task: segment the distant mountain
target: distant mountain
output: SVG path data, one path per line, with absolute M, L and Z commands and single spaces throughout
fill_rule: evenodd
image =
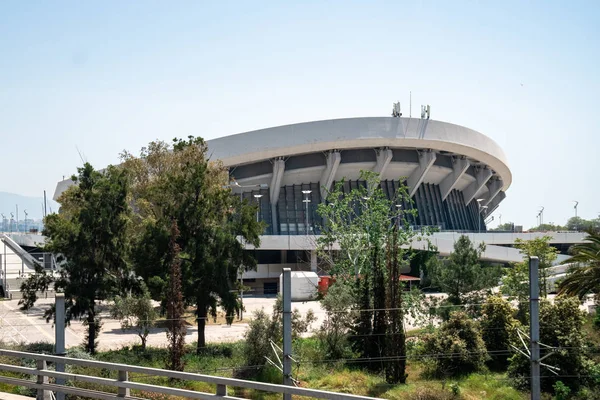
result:
M 42 219 L 43 215 L 42 204 L 43 206 L 43 196 L 37 197 L 32 197 L 24 196 L 12 193 L 0 192 L 0 213 L 4 214 L 6 218 L 10 218 L 11 211 L 17 218 L 16 211 L 16 207 L 18 204 L 19 220 L 23 220 L 25 217 L 24 211 L 27 211 L 28 215 L 27 218 L 35 220 Z M 59 205 L 51 199 L 51 195 L 47 193 L 47 213 L 58 211 Z

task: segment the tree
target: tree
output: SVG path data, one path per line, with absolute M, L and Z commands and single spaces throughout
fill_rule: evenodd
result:
M 567 222 L 566 227 L 568 230 L 579 231 L 587 231 L 591 229 L 595 229 L 596 230 L 600 229 L 600 217 L 595 219 L 589 220 L 584 219 L 580 217 L 571 217 Z
M 500 296 L 489 296 L 482 308 L 482 316 L 480 323 L 482 333 L 482 337 L 490 357 L 491 367 L 502 369 L 506 368 L 508 364 L 508 356 L 511 343 L 515 343 L 516 331 L 519 325 L 518 321 L 513 318 L 513 310 L 509 303 Z
M 168 290 L 166 294 L 167 326 L 167 334 L 169 357 L 167 368 L 171 370 L 179 371 L 183 371 L 184 367 L 183 360 L 186 332 L 187 331 L 184 319 L 184 305 L 181 280 L 182 280 L 181 269 L 180 249 L 177 243 L 179 233 L 176 221 L 173 221 L 171 228 L 168 259 L 170 266 L 168 285 Z
M 558 250 L 550 245 L 549 243 L 552 238 L 550 235 L 529 240 L 515 239 L 515 248 L 519 249 L 524 255 L 524 262 L 528 262 L 529 257 L 536 256 L 539 260 L 540 294 L 544 297 L 546 297 L 548 290 L 547 280 L 548 276 L 548 268 L 552 267 L 554 262 L 557 258 Z
M 543 362 L 560 368 L 559 378 L 545 368 L 541 367 L 541 384 L 544 391 L 550 392 L 553 386 L 559 379 L 572 389 L 577 389 L 586 374 L 584 369 L 586 348 L 586 340 L 583 325 L 585 321 L 584 313 L 579 309 L 579 301 L 575 298 L 565 298 L 558 296 L 553 303 L 546 301 L 540 302 L 540 342 L 547 346 L 556 347 L 554 353 Z M 516 385 L 525 388 L 529 386 L 530 360 L 518 352 L 511 358 L 507 374 L 514 380 Z M 523 348 L 521 342 L 513 344 L 517 347 Z
M 506 222 L 508 223 L 501 224 L 496 227 L 497 228 L 489 229 L 492 231 L 497 231 L 514 232 L 514 223 L 510 222 Z
M 523 261 L 512 265 L 511 267 L 506 269 L 501 288 L 502 293 L 508 296 L 510 300 L 518 300 L 517 312 L 517 316 L 520 322 L 527 324 L 528 320 L 529 279 L 529 257 L 536 256 L 539 258 L 539 279 L 540 295 L 546 298 L 548 290 L 547 280 L 548 274 L 548 268 L 552 267 L 553 263 L 556 259 L 557 255 L 557 250 L 549 244 L 551 236 L 546 236 L 527 241 L 519 239 L 515 239 L 515 247 L 519 249 L 523 254 Z
M 158 314 L 154 308 L 149 294 L 146 289 L 140 297 L 127 296 L 123 297 L 119 296 L 115 297 L 114 303 L 111 309 L 111 316 L 115 319 L 120 320 L 122 330 L 134 330 L 141 339 L 141 348 L 144 352 L 146 348 L 147 338 L 158 316 Z
M 43 250 L 57 255 L 57 261 L 63 265 L 57 278 L 52 277 L 40 268 L 22 284 L 21 291 L 25 294 L 20 303 L 22 309 L 30 309 L 37 299 L 36 292 L 45 292 L 53 282 L 56 291 L 63 291 L 65 295 L 66 316 L 67 322 L 84 315 L 87 328 L 85 348 L 90 353 L 95 353 L 100 324 L 97 308 L 98 302 L 125 293 L 136 285 L 126 260 L 128 249 L 127 225 L 130 217 L 130 210 L 127 200 L 129 181 L 127 173 L 120 168 L 110 166 L 102 173 L 96 171 L 87 162 L 72 179 L 77 183 L 60 196 L 61 210 L 60 214 L 50 214 L 44 220 L 46 243 Z M 53 308 L 46 311 L 48 320 L 53 316 Z
M 482 369 L 488 357 L 486 348 L 477 324 L 464 312 L 453 312 L 448 320 L 442 324 L 434 333 L 423 336 L 422 358 L 430 363 L 434 374 L 443 377 L 459 376 L 464 374 Z
M 355 302 L 355 288 L 348 284 L 343 282 L 337 282 L 329 288 L 326 294 L 321 301 L 322 308 L 325 310 L 325 318 L 318 331 L 317 335 L 326 358 L 330 360 L 335 360 L 345 358 L 349 356 L 351 352 L 349 345 L 349 332 L 356 317 L 355 312 L 352 311 L 352 306 Z
M 600 230 L 588 230 L 586 239 L 584 242 L 573 245 L 571 249 L 573 256 L 564 263 L 575 263 L 575 267 L 571 268 L 566 278 L 560 282 L 558 292 L 561 294 L 576 296 L 583 298 L 590 293 L 600 294 Z
M 463 235 L 454 243 L 454 251 L 447 258 L 440 260 L 432 257 L 427 268 L 431 275 L 432 284 L 448 295 L 444 304 L 458 306 L 473 301 L 481 297 L 482 292 L 489 293 L 491 288 L 497 285 L 500 277 L 500 269 L 490 266 L 486 267 L 481 263 L 480 258 L 486 246 L 482 243 L 476 248 L 467 236 Z M 445 317 L 448 317 L 450 309 L 446 309 Z
M 375 360 L 364 364 L 372 370 L 382 370 L 384 364 L 376 361 L 392 352 L 398 355 L 395 360 L 386 361 L 386 379 L 391 383 L 404 382 L 406 375 L 403 360 L 405 356 L 403 319 L 406 311 L 402 303 L 402 284 L 399 278 L 400 270 L 405 266 L 413 253 L 407 249 L 416 233 L 407 228 L 407 217 L 416 213 L 410 208 L 411 200 L 406 187 L 401 181 L 396 183 L 397 190 L 392 199 L 388 199 L 382 188 L 379 176 L 371 171 L 361 171 L 360 181 L 365 182 L 349 192 L 344 192 L 344 182 L 338 182 L 327 197 L 327 202 L 320 204 L 318 210 L 325 223 L 322 229 L 322 235 L 317 241 L 318 254 L 329 266 L 330 272 L 336 276 L 336 281 L 355 287 L 354 309 L 358 309 L 352 330 L 354 348 L 364 358 Z
M 171 220 L 176 220 L 180 234 L 177 241 L 181 249 L 182 287 L 185 302 L 194 306 L 198 324 L 198 352 L 205 346 L 205 324 L 209 316 L 216 318 L 217 307 L 222 306 L 229 317 L 235 315 L 240 306 L 238 295 L 234 290 L 239 269 L 243 266 L 250 269 L 256 267 L 256 261 L 250 252 L 245 251 L 238 237 L 242 237 L 244 242 L 255 247 L 259 247 L 259 237 L 265 225 L 256 221 L 256 207 L 231 195 L 231 189 L 227 187 L 228 173 L 221 163 L 209 161 L 206 143 L 202 139 L 189 136 L 188 140 L 175 139 L 172 146 L 159 142 L 153 142 L 136 158 L 127 153 L 123 155 L 125 165 L 134 175 L 133 190 L 133 199 L 137 214 L 135 222 L 141 229 L 135 240 L 134 259 L 137 272 L 148 281 L 154 295 L 164 299 L 167 265 L 165 261 L 167 235 L 164 227 L 169 225 Z M 149 259 L 145 252 L 149 246 L 153 257 Z

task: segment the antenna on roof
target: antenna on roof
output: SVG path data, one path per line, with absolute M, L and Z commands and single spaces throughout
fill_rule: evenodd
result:
M 393 107 L 392 116 L 393 117 L 397 118 L 402 116 L 400 102 L 396 102 L 398 103 L 393 103 Z

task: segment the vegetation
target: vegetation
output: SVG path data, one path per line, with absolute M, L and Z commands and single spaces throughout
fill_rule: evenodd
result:
M 228 184 L 228 172 L 219 162 L 210 162 L 205 141 L 190 136 L 187 140 L 175 139 L 172 146 L 162 142 L 152 142 L 137 158 L 127 153 L 123 154 L 124 166 L 133 176 L 132 197 L 137 213 L 134 222 L 134 244 L 132 257 L 137 274 L 147 281 L 155 299 L 165 301 L 165 290 L 168 278 L 168 245 L 171 222 L 176 220 L 179 233 L 177 243 L 181 250 L 182 289 L 185 303 L 195 306 L 198 326 L 197 351 L 205 347 L 205 327 L 208 316 L 215 318 L 219 305 L 224 309 L 230 322 L 241 306 L 235 289 L 239 267 L 255 268 L 256 262 L 251 253 L 243 251 L 243 246 L 237 237 L 241 236 L 247 244 L 259 246 L 259 236 L 265 227 L 255 219 L 256 208 L 232 195 Z
M 85 346 L 86 350 L 93 354 L 96 350 L 98 333 L 101 325 L 97 310 L 98 302 L 127 292 L 135 286 L 127 261 L 128 243 L 126 229 L 131 214 L 127 199 L 129 180 L 126 171 L 111 166 L 101 173 L 95 170 L 87 162 L 72 179 L 77 183 L 61 195 L 61 214 L 49 214 L 44 221 L 45 228 L 43 232 L 47 241 L 43 250 L 57 255 L 57 260 L 61 265 L 57 279 L 39 267 L 22 285 L 23 298 L 19 303 L 24 310 L 32 308 L 37 299 L 37 292 L 46 292 L 53 283 L 56 291 L 64 291 L 67 322 L 74 318 L 84 317 L 88 328 Z M 46 310 L 47 319 L 53 318 L 53 308 Z
M 470 319 L 465 312 L 453 312 L 448 321 L 442 324 L 434 333 L 426 335 L 423 339 L 423 344 L 419 355 L 430 364 L 430 370 L 435 376 L 448 378 L 462 375 L 482 370 L 489 357 L 477 323 Z
M 344 192 L 344 182 L 338 182 L 327 197 L 327 202 L 319 205 L 318 212 L 326 222 L 322 230 L 322 236 L 318 240 L 318 250 L 320 256 L 338 282 L 352 288 L 355 300 L 349 304 L 350 308 L 359 310 L 349 331 L 345 319 L 328 318 L 328 333 L 352 332 L 354 350 L 367 360 L 364 365 L 374 371 L 384 370 L 389 383 L 406 382 L 405 364 L 406 354 L 403 320 L 407 309 L 403 306 L 402 285 L 399 272 L 409 265 L 411 253 L 402 247 L 411 243 L 416 234 L 412 230 L 403 229 L 407 224 L 407 216 L 416 213 L 408 207 L 411 202 L 406 185 L 400 183 L 391 201 L 381 189 L 380 177 L 372 172 L 362 170 L 360 180 L 366 183 L 348 192 Z M 391 357 L 387 363 L 377 362 L 385 356 Z M 340 344 L 344 339 L 338 338 L 335 345 Z M 343 350 L 337 348 L 332 351 L 338 353 Z M 339 245 L 340 250 L 334 249 L 334 244 Z
M 120 321 L 122 330 L 134 330 L 140 338 L 142 351 L 146 349 L 147 338 L 158 316 L 149 294 L 146 289 L 143 294 L 138 297 L 134 297 L 130 295 L 122 297 L 117 295 L 111 308 L 111 317 Z
M 543 300 L 540 305 L 540 342 L 547 346 L 557 348 L 552 355 L 548 357 L 545 363 L 560 368 L 560 378 L 549 372 L 548 368 L 541 368 L 543 378 L 541 382 L 543 391 L 551 392 L 554 384 L 559 380 L 574 390 L 580 389 L 581 377 L 586 375 L 584 367 L 586 359 L 586 342 L 583 327 L 585 320 L 584 315 L 579 309 L 579 303 L 576 298 L 564 298 L 558 297 L 553 304 Z M 530 361 L 520 353 L 515 353 L 510 361 L 508 372 L 515 382 L 516 386 L 524 389 L 529 387 Z
M 582 298 L 588 294 L 592 293 L 596 294 L 600 293 L 600 230 L 587 230 L 588 235 L 585 242 L 576 244 L 571 247 L 571 251 L 573 255 L 567 262 L 577 264 L 569 272 L 568 276 L 559 284 L 559 293 L 562 294 L 576 296 Z
M 168 288 L 166 295 L 167 325 L 167 335 L 169 356 L 166 368 L 177 371 L 182 371 L 184 367 L 183 359 L 186 333 L 187 329 L 183 318 L 184 310 L 184 304 L 181 283 L 181 270 L 180 249 L 177 241 L 179 233 L 176 221 L 172 221 L 171 236 L 169 244 L 169 260 L 170 266 Z
M 489 367 L 498 370 L 505 370 L 508 365 L 508 357 L 510 353 L 511 344 L 518 342 L 516 330 L 520 327 L 518 321 L 513 318 L 513 310 L 509 303 L 500 296 L 489 296 L 482 308 L 482 316 L 480 322 L 482 337 L 490 357 Z
M 459 306 L 471 303 L 480 303 L 483 298 L 490 293 L 492 287 L 498 284 L 501 272 L 499 268 L 484 265 L 479 259 L 486 246 L 482 243 L 476 248 L 468 237 L 463 235 L 455 243 L 454 250 L 449 257 L 442 259 L 433 257 L 429 259 L 427 269 L 431 277 L 432 285 L 439 288 L 449 297 L 442 303 L 447 306 Z M 454 307 L 444 307 L 442 316 L 447 319 Z
M 529 275 L 529 257 L 536 256 L 539 258 L 539 279 L 540 295 L 545 298 L 549 289 L 547 284 L 548 270 L 556 259 L 557 255 L 557 250 L 549 244 L 552 237 L 548 236 L 526 241 L 516 238 L 515 245 L 522 251 L 524 255 L 523 261 L 515 264 L 506 269 L 501 290 L 503 294 L 508 296 L 510 300 L 518 300 L 517 317 L 523 324 L 528 324 Z

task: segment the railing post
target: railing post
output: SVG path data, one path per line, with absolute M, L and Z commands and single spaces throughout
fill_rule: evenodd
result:
M 130 397 L 130 389 L 128 388 L 119 387 L 118 390 L 117 396 L 120 397 Z M 118 373 L 118 380 L 122 382 L 124 382 L 128 381 L 128 372 L 123 370 L 119 370 Z
M 64 293 L 55 293 L 55 355 L 62 357 L 66 356 L 65 347 L 65 300 Z M 65 372 L 65 364 L 61 363 L 56 363 L 55 368 L 56 372 Z M 65 393 L 57 391 L 55 395 L 56 400 L 65 400 Z M 56 378 L 56 385 L 63 385 L 66 383 L 64 378 Z
M 216 395 L 219 396 L 227 396 L 227 386 L 222 384 L 217 384 L 216 389 Z
M 51 400 L 50 392 L 47 390 L 41 389 L 37 389 L 37 393 L 36 398 L 38 400 Z M 49 377 L 41 375 L 37 375 L 37 384 L 43 385 L 47 385 L 49 382 Z M 37 360 L 36 363 L 37 370 L 46 370 L 47 365 L 45 360 Z

